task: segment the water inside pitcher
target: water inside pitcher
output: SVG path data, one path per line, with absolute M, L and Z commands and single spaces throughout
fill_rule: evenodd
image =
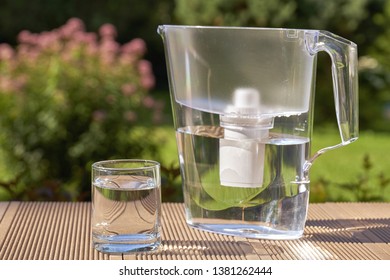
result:
M 303 234 L 309 199 L 309 170 L 314 159 L 327 150 L 351 143 L 358 138 L 357 81 L 357 48 L 355 44 L 345 39 L 324 31 L 288 29 L 184 26 L 161 25 L 158 30 L 164 41 L 182 181 L 187 224 L 193 227 L 214 232 L 253 238 L 282 239 L 297 239 Z M 333 84 L 337 118 L 342 144 L 324 148 L 312 155 L 310 145 L 312 130 L 316 61 L 316 54 L 320 51 L 326 51 L 332 58 Z

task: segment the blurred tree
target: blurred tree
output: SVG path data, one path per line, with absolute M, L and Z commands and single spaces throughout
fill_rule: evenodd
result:
M 372 46 L 371 45 L 372 50 L 372 54 L 377 60 L 381 61 L 382 66 L 390 70 L 390 11 L 390 3 L 388 0 L 383 8 L 383 12 L 374 14 L 373 20 L 380 28 L 381 32 Z
M 176 0 L 175 15 L 180 24 L 199 25 L 272 27 L 314 29 L 327 30 L 357 43 L 360 58 L 360 102 L 365 105 L 360 108 L 360 128 L 390 131 L 390 96 L 390 2 L 385 0 L 330 0 L 326 1 L 308 0 L 277 0 L 273 1 L 261 0 L 212 0 L 208 1 L 194 0 L 190 2 L 185 0 Z M 316 104 L 322 104 L 315 109 L 315 123 L 335 123 L 334 105 L 332 90 L 330 59 L 325 53 L 318 53 L 318 60 L 316 98 Z
M 81 18 L 85 24 L 87 29 L 96 32 L 103 23 L 110 23 L 116 26 L 118 31 L 118 41 L 122 43 L 131 38 L 137 37 L 148 38 L 156 37 L 156 24 L 163 22 L 170 21 L 170 15 L 172 7 L 172 0 L 144 0 L 140 1 L 130 0 L 118 0 L 114 1 L 104 0 L 85 1 L 69 0 L 65 1 L 61 0 L 39 0 L 35 1 L 17 0 L 1 0 L 0 5 L 0 42 L 16 43 L 15 35 L 26 28 L 32 32 L 40 32 L 46 30 L 50 30 L 65 23 L 68 19 L 74 17 Z
M 361 111 L 361 121 L 364 126 L 370 129 L 378 131 L 390 131 L 390 53 L 390 1 L 372 1 L 376 4 L 375 9 L 371 9 L 372 15 L 372 26 L 377 27 L 369 29 L 376 33 L 376 35 L 371 42 L 366 44 L 367 52 L 360 58 L 360 90 L 361 102 L 364 106 Z
M 74 0 L 38 0 L 34 1 L 20 0 L 0 0 L 0 43 L 4 42 L 12 45 L 16 45 L 16 35 L 23 30 L 28 30 L 32 32 L 37 33 L 55 28 L 64 24 L 69 18 L 76 17 L 82 19 L 88 31 L 97 32 L 100 26 L 106 23 L 110 23 L 116 26 L 118 33 L 117 42 L 124 43 L 133 38 L 142 38 L 146 43 L 148 47 L 148 52 L 144 57 L 151 61 L 156 74 L 156 88 L 166 88 L 166 79 L 164 55 L 161 40 L 156 32 L 157 25 L 163 23 L 170 23 L 174 0 L 95 0 L 91 1 L 87 0 L 82 1 Z
M 273 26 L 286 24 L 293 15 L 296 7 L 296 3 L 288 0 L 263 1 L 249 0 L 214 0 L 206 1 L 196 0 L 191 2 L 183 0 L 176 0 L 176 5 L 175 14 L 180 22 L 191 25 L 197 25 L 240 26 Z
M 352 32 L 357 29 L 359 24 L 367 15 L 366 6 L 369 0 L 331 0 L 327 1 L 307 0 L 276 0 L 272 1 L 262 0 L 212 0 L 208 1 L 194 0 L 190 2 L 185 0 L 176 0 L 175 14 L 178 20 L 184 24 L 195 25 L 193 24 L 208 25 L 277 27 L 305 28 L 318 29 L 328 28 L 334 32 L 338 31 L 343 34 Z
M 87 199 L 90 192 L 90 166 L 93 161 L 111 158 L 126 158 L 137 157 L 147 152 L 153 154 L 164 140 L 160 138 L 157 143 L 153 143 L 159 136 L 149 126 L 161 124 L 161 112 L 163 104 L 155 100 L 149 93 L 155 82 L 150 62 L 143 57 L 147 50 L 145 42 L 141 38 L 136 38 L 122 45 L 116 42 L 117 29 L 111 24 L 102 25 L 98 33 L 86 32 L 83 21 L 73 17 L 66 24 L 51 31 L 36 33 L 22 31 L 18 37 L 19 44 L 14 48 L 7 44 L 0 44 L 0 127 L 0 148 L 3 152 L 14 176 L 9 184 L 2 177 L 0 184 L 5 187 L 18 199 Z M 56 193 L 61 190 L 64 185 L 67 193 Z M 22 186 L 28 186 L 28 191 L 24 191 Z

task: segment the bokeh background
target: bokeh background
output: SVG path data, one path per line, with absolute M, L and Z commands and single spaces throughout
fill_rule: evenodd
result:
M 390 162 L 388 155 L 390 148 L 390 1 L 382 0 L 211 0 L 207 1 L 197 0 L 82 0 L 1 0 L 0 5 L 0 200 L 58 200 L 81 201 L 90 199 L 90 164 L 100 159 L 140 157 L 156 159 L 162 163 L 163 201 L 182 201 L 181 186 L 170 104 L 165 62 L 162 41 L 156 31 L 159 24 L 278 27 L 327 30 L 357 43 L 359 52 L 360 139 L 354 143 L 321 156 L 314 164 L 311 173 L 311 201 L 390 201 Z M 318 61 L 313 150 L 340 142 L 336 125 L 329 57 L 325 54 L 319 54 Z

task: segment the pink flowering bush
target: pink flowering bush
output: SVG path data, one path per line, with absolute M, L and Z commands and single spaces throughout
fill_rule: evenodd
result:
M 112 158 L 124 158 L 137 157 L 147 152 L 152 154 L 158 148 L 153 129 L 147 128 L 160 122 L 163 106 L 148 93 L 153 87 L 155 82 L 151 63 L 143 58 L 147 50 L 145 42 L 138 38 L 122 45 L 115 41 L 117 31 L 112 24 L 102 25 L 98 33 L 86 32 L 83 22 L 73 17 L 63 26 L 51 31 L 36 34 L 23 30 L 18 37 L 19 44 L 14 48 L 6 44 L 0 44 L 0 147 L 3 151 L 12 176 L 6 180 L 0 178 L 0 186 L 8 190 L 14 199 L 88 200 L 90 187 L 90 165 L 94 161 Z

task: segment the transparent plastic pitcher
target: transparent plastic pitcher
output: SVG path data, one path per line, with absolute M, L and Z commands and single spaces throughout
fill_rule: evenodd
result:
M 325 31 L 313 30 L 253 28 L 182 26 L 162 25 L 158 29 L 164 43 L 183 188 L 187 224 L 196 228 L 214 232 L 252 238 L 281 239 L 299 238 L 303 233 L 307 214 L 309 197 L 309 171 L 313 161 L 325 151 L 351 143 L 358 138 L 358 104 L 357 47 L 354 43 Z M 337 120 L 342 142 L 335 146 L 324 148 L 314 154 L 310 152 L 313 117 L 314 94 L 316 70 L 316 53 L 324 51 L 330 55 L 332 63 L 333 85 Z

